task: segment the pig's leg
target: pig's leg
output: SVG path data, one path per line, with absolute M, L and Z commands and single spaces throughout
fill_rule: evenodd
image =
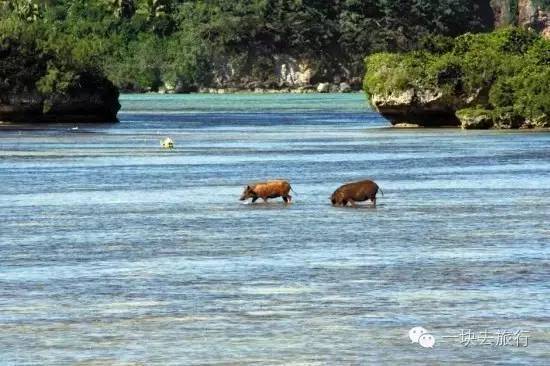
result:
M 289 201 L 287 197 L 288 196 L 282 196 L 282 198 L 284 202 L 284 203 L 288 203 Z
M 373 207 L 376 207 L 376 196 L 372 196 L 371 199 L 371 200 L 373 203 Z
M 266 197 L 262 197 L 262 198 L 264 202 L 264 203 L 268 203 L 268 198 Z
M 257 198 L 258 199 L 257 195 L 255 198 L 254 196 L 251 202 L 253 203 L 256 202 Z
M 353 208 L 357 207 L 357 206 L 354 201 L 350 199 L 349 201 L 352 207 L 355 207 Z

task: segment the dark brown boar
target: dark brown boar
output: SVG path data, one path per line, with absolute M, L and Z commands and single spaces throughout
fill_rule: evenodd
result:
M 365 201 L 370 199 L 376 207 L 376 195 L 380 187 L 374 182 L 370 180 L 364 180 L 362 181 L 354 182 L 343 185 L 336 190 L 335 190 L 330 199 L 333 205 L 340 205 L 345 206 L 349 203 L 355 208 L 355 202 Z M 381 188 L 380 190 L 383 194 Z
M 266 203 L 268 199 L 273 198 L 282 197 L 284 202 L 287 203 L 291 202 L 292 197 L 289 194 L 290 190 L 292 189 L 288 181 L 284 180 L 273 180 L 271 181 L 261 182 L 253 184 L 247 185 L 244 190 L 240 198 L 241 202 L 251 197 L 253 204 L 258 198 L 262 198 Z

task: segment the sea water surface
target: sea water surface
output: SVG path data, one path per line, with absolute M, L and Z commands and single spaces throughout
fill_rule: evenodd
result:
M 527 131 L 462 131 L 458 129 L 394 129 L 368 107 L 362 94 L 332 95 L 122 95 L 119 125 L 57 125 L 0 129 L 0 365 L 216 365 L 477 364 L 548 365 L 550 361 L 550 133 Z M 377 208 L 333 208 L 327 198 L 341 183 L 364 178 L 376 179 L 383 191 Z M 288 178 L 295 191 L 293 204 L 284 206 L 279 199 L 268 203 L 244 204 L 237 199 L 246 183 L 268 178 Z M 410 341 L 408 330 L 422 325 L 437 341 L 432 349 Z M 169 136 L 175 140 L 175 150 L 160 150 L 159 139 Z M 489 343 L 479 341 L 484 331 Z

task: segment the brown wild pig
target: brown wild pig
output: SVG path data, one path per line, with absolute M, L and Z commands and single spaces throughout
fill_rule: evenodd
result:
M 374 206 L 376 206 L 376 195 L 380 187 L 374 182 L 370 180 L 361 181 L 345 184 L 335 190 L 330 199 L 333 205 L 339 205 L 346 206 L 348 202 L 355 208 L 355 202 L 361 201 L 365 201 L 369 199 L 372 201 Z M 383 194 L 381 188 L 380 190 Z
M 240 198 L 241 202 L 249 198 L 252 198 L 252 202 L 255 202 L 258 198 L 262 198 L 266 203 L 269 198 L 273 198 L 282 197 L 285 203 L 289 203 L 292 198 L 289 194 L 289 191 L 292 189 L 288 181 L 284 180 L 274 180 L 252 184 L 246 186 Z

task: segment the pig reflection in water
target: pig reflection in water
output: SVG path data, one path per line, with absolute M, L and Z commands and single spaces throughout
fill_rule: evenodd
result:
M 356 207 L 355 202 L 365 201 L 370 199 L 375 207 L 376 205 L 376 195 L 379 189 L 383 193 L 383 192 L 376 183 L 370 180 L 361 181 L 345 184 L 336 189 L 330 198 L 333 205 L 340 205 L 345 206 L 349 203 L 354 207 Z
M 266 203 L 268 199 L 273 198 L 282 197 L 285 203 L 290 203 L 292 198 L 289 194 L 290 190 L 292 189 L 288 181 L 284 180 L 274 180 L 252 184 L 246 186 L 240 198 L 241 201 L 247 200 L 248 198 L 252 198 L 253 204 L 258 198 L 262 198 Z

